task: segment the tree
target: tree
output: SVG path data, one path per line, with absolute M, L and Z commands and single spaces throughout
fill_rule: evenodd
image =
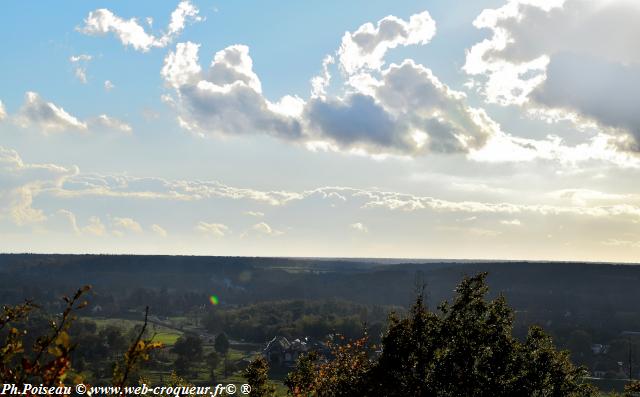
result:
M 224 358 L 224 376 L 226 377 L 228 374 L 228 370 L 227 355 L 230 345 L 227 335 L 223 332 L 218 334 L 215 339 L 214 344 L 215 351 L 222 355 Z
M 295 397 L 302 396 L 312 396 L 317 394 L 316 392 L 319 388 L 318 381 L 320 380 L 317 374 L 319 372 L 317 364 L 319 357 L 317 353 L 313 351 L 307 354 L 301 355 L 297 360 L 296 365 L 293 371 L 289 372 L 284 382 L 288 388 L 291 395 Z
M 372 350 L 368 343 L 366 332 L 364 337 L 354 340 L 347 340 L 342 336 L 336 336 L 334 341 L 329 342 L 331 360 L 322 360 L 318 353 L 312 352 L 299 358 L 295 370 L 289 373 L 285 381 L 291 395 L 295 397 L 320 396 L 335 397 L 341 396 L 345 397 L 363 395 L 368 388 L 369 373 L 372 367 Z
M 91 288 L 86 286 L 77 291 L 73 297 L 63 297 L 66 306 L 58 321 L 51 320 L 49 324 L 50 331 L 46 334 L 37 336 L 31 350 L 26 349 L 23 339 L 29 332 L 26 328 L 22 329 L 30 314 L 39 307 L 29 301 L 17 306 L 3 306 L 0 316 L 0 329 L 4 338 L 0 345 L 0 381 L 5 384 L 9 383 L 18 385 L 26 383 L 41 384 L 45 386 L 61 386 L 71 366 L 71 354 L 75 346 L 70 342 L 69 331 L 70 325 L 75 319 L 75 312 L 86 306 L 87 302 L 79 299 Z
M 227 353 L 229 349 L 230 345 L 227 335 L 224 333 L 219 333 L 216 337 L 214 343 L 214 347 L 216 352 L 220 353 L 221 355 L 226 356 Z
M 215 369 L 219 366 L 220 362 L 220 357 L 218 353 L 214 351 L 213 351 L 206 356 L 206 363 L 210 370 L 210 377 L 213 384 L 217 383 L 216 377 L 215 374 Z
M 574 366 L 570 361 L 568 353 L 556 350 L 550 337 L 537 327 L 531 328 L 525 341 L 521 342 L 513 337 L 513 313 L 502 296 L 489 302 L 486 298 L 488 291 L 485 273 L 472 277 L 465 277 L 458 287 L 452 303 L 443 302 L 435 313 L 426 307 L 423 291 L 419 292 L 415 302 L 406 317 L 390 316 L 388 329 L 382 339 L 382 352 L 376 360 L 364 340 L 343 344 L 341 349 L 334 352 L 327 363 L 315 364 L 307 360 L 300 360 L 296 369 L 286 381 L 293 396 L 344 396 L 348 395 L 423 396 L 447 397 L 468 396 L 480 397 L 541 396 L 585 397 L 594 395 L 594 389 L 583 381 L 587 373 L 583 368 Z
M 573 361 L 582 364 L 586 364 L 590 362 L 590 359 L 593 354 L 591 347 L 593 343 L 591 335 L 583 330 L 579 329 L 571 332 L 567 341 L 567 347 L 572 353 Z
M 179 375 L 185 375 L 193 365 L 193 364 L 202 360 L 203 352 L 202 341 L 196 334 L 189 334 L 180 337 L 175 343 L 171 351 L 177 355 L 175 362 L 175 368 Z
M 268 373 L 269 367 L 265 358 L 261 356 L 251 362 L 244 372 L 244 376 L 251 388 L 250 396 L 257 397 L 271 397 L 275 395 L 275 387 L 268 381 Z

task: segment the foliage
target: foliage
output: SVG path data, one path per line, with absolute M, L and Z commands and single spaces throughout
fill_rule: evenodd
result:
M 393 307 L 389 306 L 369 305 L 358 304 L 343 300 L 329 299 L 321 301 L 314 301 L 292 300 L 263 302 L 235 307 L 228 307 L 218 306 L 210 309 L 203 320 L 204 326 L 211 332 L 219 332 L 224 331 L 234 338 L 258 343 L 262 343 L 276 335 L 282 335 L 288 338 L 293 338 L 303 335 L 316 339 L 321 339 L 331 333 L 339 333 L 351 338 L 357 338 L 361 333 L 361 323 L 366 322 L 370 325 L 372 339 L 378 338 L 387 314 Z
M 485 299 L 488 289 L 485 282 L 486 273 L 473 277 L 464 279 L 456 289 L 456 296 L 451 304 L 445 302 L 439 306 L 439 313 L 429 311 L 424 302 L 424 296 L 420 293 L 406 318 L 391 316 L 389 328 L 382 341 L 382 351 L 378 359 L 372 359 L 365 339 L 339 346 L 327 363 L 313 363 L 308 357 L 300 360 L 296 369 L 286 381 L 292 396 L 344 396 L 348 395 L 423 396 L 453 397 L 462 396 L 566 396 L 573 397 L 594 395 L 594 389 L 583 382 L 586 372 L 571 363 L 567 352 L 556 351 L 550 337 L 534 326 L 523 343 L 512 336 L 513 314 L 502 296 L 490 302 Z
M 362 395 L 363 391 L 367 389 L 368 376 L 372 368 L 373 363 L 372 356 L 374 352 L 368 342 L 366 334 L 362 338 L 347 341 L 343 336 L 335 336 L 335 341 L 329 341 L 332 359 L 328 361 L 321 360 L 318 354 L 313 352 L 299 358 L 295 370 L 288 375 L 285 381 L 291 395 L 295 397 L 310 396 L 349 396 Z
M 79 299 L 91 288 L 86 286 L 77 291 L 71 298 L 63 297 L 66 306 L 58 321 L 50 320 L 50 331 L 48 335 L 42 335 L 37 337 L 31 349 L 25 349 L 23 339 L 29 332 L 26 328 L 22 329 L 18 328 L 28 317 L 31 312 L 37 308 L 31 301 L 14 307 L 4 306 L 2 317 L 0 321 L 0 330 L 7 328 L 6 338 L 0 349 L 0 379 L 3 383 L 20 384 L 29 383 L 47 386 L 58 386 L 63 385 L 71 366 L 71 353 L 75 347 L 71 343 L 68 332 L 70 325 L 75 318 L 74 312 L 86 306 L 86 302 Z
M 635 397 L 640 396 L 640 381 L 632 381 L 630 384 L 626 385 L 624 390 L 625 394 L 625 397 Z
M 214 344 L 215 351 L 224 356 L 226 355 L 229 349 L 230 345 L 230 343 L 226 334 L 225 333 L 221 333 L 217 335 L 215 339 Z
M 269 367 L 266 359 L 262 357 L 258 357 L 250 363 L 248 367 L 244 371 L 244 376 L 251 389 L 251 396 L 256 397 L 271 397 L 275 395 L 275 387 L 268 381 L 268 373 Z
M 145 315 L 144 322 L 137 336 L 126 352 L 122 361 L 122 362 L 117 363 L 114 369 L 113 380 L 112 382 L 114 386 L 119 387 L 127 385 L 130 379 L 130 375 L 142 361 L 146 361 L 149 359 L 151 351 L 161 348 L 163 345 L 159 342 L 152 342 L 153 337 L 149 338 L 144 338 L 148 323 L 148 316 L 149 308 L 147 307 L 145 311 Z
M 178 374 L 184 374 L 197 362 L 201 361 L 203 357 L 203 348 L 201 339 L 195 334 L 189 333 L 179 338 L 176 342 L 171 350 L 177 357 L 175 363 L 175 369 Z

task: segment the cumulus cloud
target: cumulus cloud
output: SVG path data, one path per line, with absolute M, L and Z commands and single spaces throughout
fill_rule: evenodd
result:
M 19 112 L 17 119 L 19 124 L 23 127 L 35 126 L 43 130 L 44 132 L 69 130 L 84 131 L 88 130 L 87 123 L 81 121 L 77 118 L 66 112 L 63 108 L 45 100 L 38 94 L 34 92 L 27 92 L 25 95 L 25 101 Z
M 146 31 L 136 18 L 125 19 L 118 16 L 108 9 L 97 9 L 90 12 L 84 22 L 84 26 L 78 28 L 79 31 L 88 35 L 105 35 L 112 32 L 121 42 L 124 46 L 130 46 L 139 51 L 146 52 L 153 48 L 163 48 L 170 44 L 176 37 L 180 35 L 188 22 L 196 22 L 202 20 L 199 14 L 199 10 L 188 0 L 183 0 L 178 5 L 176 9 L 172 12 L 169 24 L 165 32 L 159 35 L 155 35 Z
M 97 131 L 114 131 L 118 132 L 127 133 L 127 134 L 132 132 L 132 127 L 128 124 L 122 121 L 104 114 L 101 114 L 95 118 L 90 120 L 88 124 L 92 130 Z
M 175 89 L 177 97 L 175 103 L 178 109 L 181 124 L 184 128 L 202 134 L 244 134 L 261 132 L 285 139 L 296 140 L 301 136 L 301 127 L 299 121 L 285 114 L 278 112 L 278 105 L 269 101 L 262 95 L 260 82 L 253 70 L 248 47 L 241 45 L 234 45 L 217 52 L 208 70 L 203 73 L 198 63 L 198 45 L 188 42 L 178 44 L 175 52 L 171 52 L 166 58 L 161 72 L 167 84 Z
M 7 115 L 6 110 L 2 101 L 0 101 L 0 121 L 4 120 L 5 119 Z
M 104 87 L 105 91 L 109 92 L 115 88 L 115 86 L 110 80 L 106 80 L 104 83 Z
M 468 106 L 463 93 L 452 90 L 438 79 L 429 69 L 410 60 L 405 60 L 400 65 L 394 64 L 380 73 L 380 79 L 371 76 L 366 87 L 359 87 L 361 91 L 348 95 L 344 98 L 312 99 L 305 110 L 309 125 L 317 140 L 328 140 L 339 147 L 352 149 L 363 148 L 372 153 L 391 153 L 418 155 L 431 152 L 442 153 L 464 153 L 483 146 L 488 138 L 499 130 L 497 126 L 483 110 Z
M 492 37 L 477 44 L 469 50 L 464 70 L 472 76 L 474 85 L 492 102 L 525 106 L 532 114 L 544 116 L 550 119 L 565 119 L 581 124 L 596 122 L 611 134 L 622 134 L 622 139 L 614 140 L 618 146 L 635 151 L 640 150 L 640 120 L 632 104 L 640 101 L 640 92 L 633 88 L 640 84 L 640 54 L 634 40 L 640 33 L 640 26 L 636 23 L 640 16 L 640 4 L 625 0 L 558 0 L 552 1 L 512 0 L 502 7 L 483 11 L 474 23 L 476 27 L 492 30 Z
M 46 133 L 51 132 L 74 131 L 84 132 L 95 131 L 116 131 L 126 133 L 131 133 L 132 129 L 130 125 L 113 117 L 102 114 L 96 117 L 85 120 L 81 120 L 67 112 L 64 108 L 42 98 L 38 93 L 28 91 L 25 95 L 25 101 L 15 118 L 18 125 L 24 128 L 37 128 Z
M 353 33 L 346 33 L 336 55 L 327 55 L 322 63 L 322 73 L 311 80 L 312 92 L 309 100 L 287 95 L 277 101 L 271 101 L 263 94 L 260 80 L 253 70 L 253 61 L 245 45 L 232 45 L 216 53 L 208 69 L 203 71 L 198 59 L 199 45 L 191 42 L 181 43 L 166 57 L 161 73 L 167 86 L 175 90 L 175 95 L 165 97 L 165 101 L 177 109 L 180 126 L 202 135 L 231 135 L 263 133 L 288 141 L 303 144 L 312 149 L 339 150 L 376 155 L 394 154 L 415 156 L 430 152 L 445 153 L 465 153 L 484 145 L 488 137 L 495 133 L 495 125 L 484 111 L 469 106 L 463 93 L 452 90 L 438 79 L 429 69 L 410 60 L 383 69 L 385 55 L 388 50 L 401 45 L 427 44 L 435 33 L 435 24 L 427 12 L 411 16 L 407 22 L 390 15 L 376 24 L 365 24 Z M 344 74 L 341 95 L 326 95 L 331 76 L 329 69 L 337 57 Z
M 329 66 L 335 63 L 335 59 L 332 55 L 328 55 L 323 59 L 322 66 L 322 72 L 320 75 L 316 76 L 311 79 L 312 91 L 312 97 L 318 97 L 323 98 L 326 94 L 326 90 L 331 80 L 331 75 L 329 70 Z
M 202 221 L 196 226 L 196 230 L 202 234 L 214 237 L 219 238 L 223 237 L 230 232 L 229 227 L 223 224 L 219 223 L 209 223 Z
M 364 68 L 371 69 L 380 69 L 384 63 L 384 57 L 388 50 L 396 47 L 420 44 L 426 44 L 434 37 L 436 30 L 436 24 L 427 11 L 411 16 L 407 22 L 394 16 L 388 16 L 378 21 L 377 25 L 367 23 L 361 26 L 354 32 L 345 32 L 338 53 L 339 62 L 342 69 L 348 74 L 353 74 Z
M 69 59 L 74 69 L 75 76 L 81 83 L 86 84 L 87 82 L 87 78 L 86 73 L 87 63 L 92 60 L 92 55 L 82 54 L 75 56 L 71 56 Z

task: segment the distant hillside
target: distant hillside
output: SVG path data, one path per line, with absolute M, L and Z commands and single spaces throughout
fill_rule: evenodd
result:
M 28 297 L 44 302 L 51 301 L 83 284 L 93 284 L 96 302 L 106 306 L 117 303 L 119 308 L 148 300 L 153 307 L 158 294 L 181 296 L 183 300 L 196 302 L 211 294 L 217 294 L 224 305 L 245 304 L 269 301 L 299 299 L 316 300 L 336 298 L 371 305 L 406 305 L 411 301 L 416 279 L 425 281 L 430 302 L 433 306 L 452 295 L 452 291 L 463 275 L 487 272 L 492 295 L 504 293 L 510 304 L 526 322 L 586 323 L 593 328 L 606 322 L 611 333 L 631 328 L 640 330 L 640 266 L 583 263 L 523 262 L 438 262 L 389 264 L 388 260 L 378 261 L 272 258 L 158 256 L 60 255 L 8 255 L 0 255 L 0 303 L 13 303 Z

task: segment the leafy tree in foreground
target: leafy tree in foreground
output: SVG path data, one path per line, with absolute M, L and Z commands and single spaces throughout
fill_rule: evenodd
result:
M 260 357 L 251 362 L 244 372 L 244 376 L 251 388 L 250 396 L 257 397 L 273 397 L 275 394 L 275 387 L 268 381 L 268 373 L 269 367 L 265 358 Z
M 289 393 L 295 397 L 320 396 L 361 396 L 368 387 L 368 376 L 373 364 L 371 357 L 373 353 L 372 348 L 368 343 L 368 338 L 366 334 L 361 339 L 346 341 L 344 337 L 339 336 L 329 343 L 332 360 L 324 362 L 316 352 L 312 352 L 299 358 L 295 369 L 287 375 L 285 383 L 289 389 Z
M 350 395 L 373 396 L 425 396 L 448 397 L 471 396 L 483 397 L 530 396 L 586 397 L 595 395 L 595 388 L 583 382 L 587 371 L 572 364 L 567 353 L 556 350 L 550 337 L 546 336 L 540 328 L 532 327 L 525 341 L 521 342 L 513 337 L 513 313 L 502 296 L 487 302 L 486 273 L 463 280 L 457 288 L 454 302 L 441 304 L 437 313 L 428 310 L 420 293 L 407 316 L 403 318 L 391 315 L 388 330 L 382 340 L 382 352 L 377 358 L 363 341 L 347 344 L 326 363 L 314 363 L 308 357 L 300 359 L 296 368 L 286 381 L 292 396 L 343 396 Z
M 0 382 L 18 385 L 27 383 L 52 387 L 64 386 L 72 372 L 71 356 L 76 346 L 71 341 L 69 330 L 76 317 L 75 312 L 88 304 L 80 298 L 91 288 L 87 285 L 77 291 L 72 297 L 62 297 L 67 305 L 57 320 L 50 321 L 50 333 L 42 335 L 37 335 L 32 346 L 25 345 L 24 338 L 31 332 L 25 325 L 30 316 L 38 307 L 29 301 L 24 304 L 15 306 L 3 306 L 0 315 Z M 136 337 L 125 353 L 122 362 L 116 363 L 112 381 L 114 386 L 120 387 L 129 383 L 135 370 L 140 362 L 148 360 L 151 351 L 162 345 L 143 338 L 147 325 L 148 307 L 144 323 Z M 72 381 L 77 384 L 83 379 L 77 375 Z M 36 395 L 31 392 L 27 392 L 27 396 Z
M 41 384 L 45 386 L 62 386 L 71 366 L 71 354 L 75 346 L 71 344 L 68 332 L 71 323 L 75 318 L 74 312 L 88 304 L 80 298 L 89 290 L 89 286 L 79 289 L 71 298 L 64 296 L 66 306 L 59 320 L 50 321 L 50 330 L 49 334 L 37 336 L 32 347 L 24 345 L 23 339 L 28 333 L 28 329 L 21 329 L 31 312 L 38 308 L 30 302 L 12 307 L 3 305 L 0 321 L 0 330 L 4 340 L 0 344 L 0 383 L 22 384 L 26 383 Z

